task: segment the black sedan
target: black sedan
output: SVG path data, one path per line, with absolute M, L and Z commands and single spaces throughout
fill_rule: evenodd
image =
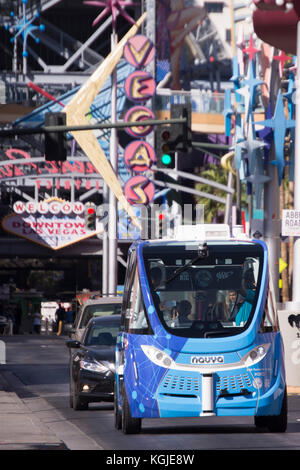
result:
M 74 340 L 70 340 L 66 342 L 67 347 L 70 348 L 70 406 L 77 410 L 87 409 L 90 402 L 109 401 L 113 401 L 114 377 L 115 379 L 115 346 L 120 324 L 120 315 L 97 317 L 90 320 L 84 332 L 81 342 Z

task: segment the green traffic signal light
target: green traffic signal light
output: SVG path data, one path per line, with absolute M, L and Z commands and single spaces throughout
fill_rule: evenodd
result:
M 175 165 L 175 155 L 173 147 L 172 132 L 172 127 L 167 124 L 156 130 L 156 149 L 157 167 L 166 169 L 167 168 L 174 169 Z
M 166 166 L 170 165 L 172 161 L 172 157 L 168 154 L 163 154 L 161 158 L 162 163 Z

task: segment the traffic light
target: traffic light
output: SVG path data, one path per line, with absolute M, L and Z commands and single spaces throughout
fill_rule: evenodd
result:
M 94 231 L 96 228 L 96 208 L 94 204 L 92 203 L 87 203 L 85 206 L 85 226 L 87 230 L 89 230 Z
M 172 124 L 172 137 L 174 149 L 176 151 L 183 152 L 187 152 L 191 151 L 192 142 L 191 121 L 191 116 L 192 108 L 190 103 L 188 104 L 171 104 L 171 119 L 182 118 L 187 118 L 185 123 Z
M 168 168 L 175 169 L 175 153 L 173 149 L 172 134 L 172 129 L 170 125 L 168 126 L 158 126 L 156 133 L 156 150 L 157 168 Z
M 65 132 L 45 132 L 45 161 L 65 161 L 67 157 L 67 144 Z M 50 126 L 66 126 L 66 113 L 58 112 L 49 112 L 45 114 L 45 127 Z
M 163 238 L 165 234 L 166 229 L 165 228 L 166 221 L 165 219 L 165 215 L 163 213 L 159 213 L 158 216 L 158 238 Z

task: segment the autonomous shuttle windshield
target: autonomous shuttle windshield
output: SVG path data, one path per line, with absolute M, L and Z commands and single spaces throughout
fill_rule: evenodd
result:
M 259 245 L 246 242 L 237 245 L 233 242 L 213 243 L 202 244 L 197 243 L 187 244 L 175 242 L 163 246 L 153 243 L 143 247 L 143 257 L 151 294 L 157 312 L 162 324 L 167 331 L 178 336 L 206 338 L 230 336 L 238 334 L 249 325 L 254 314 L 262 272 L 263 256 L 263 248 Z

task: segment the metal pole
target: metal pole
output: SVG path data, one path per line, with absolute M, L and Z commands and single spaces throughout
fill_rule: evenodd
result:
M 300 161 L 299 157 L 300 149 L 300 102 L 299 104 L 300 96 L 300 23 L 298 21 L 297 30 L 297 81 L 296 79 L 297 89 L 296 113 L 295 134 L 295 151 L 294 174 L 294 210 L 300 210 Z M 296 237 L 294 242 L 293 261 L 293 280 L 292 301 L 294 305 L 294 308 L 300 309 L 300 265 L 299 267 L 300 259 L 300 237 Z
M 226 196 L 226 202 L 224 219 L 224 223 L 226 224 L 230 224 L 231 222 L 232 202 L 232 194 L 228 193 Z M 231 171 L 229 171 L 228 178 L 228 187 L 231 188 L 234 186 L 234 177 Z
M 279 300 L 279 268 L 280 246 L 280 207 L 278 179 L 278 173 L 277 166 L 269 163 L 267 173 L 271 180 L 265 185 L 264 192 L 264 210 L 265 214 L 264 223 L 264 239 L 268 247 L 270 271 L 273 283 L 275 296 L 277 303 Z M 272 112 L 275 108 L 278 92 L 280 85 L 280 78 L 277 70 L 278 66 L 274 60 L 270 90 L 272 90 L 270 97 Z M 272 145 L 270 152 L 270 162 L 276 160 L 275 149 L 274 142 Z
M 109 257 L 108 252 L 108 226 L 106 222 L 106 218 L 104 216 L 104 223 L 105 225 L 102 240 L 102 296 L 104 297 L 108 295 L 108 261 Z M 108 187 L 104 181 L 103 184 L 103 201 L 104 207 L 106 207 L 108 203 Z
M 277 166 L 269 164 L 268 167 L 268 175 L 272 179 L 265 185 L 264 196 L 264 208 L 265 212 L 264 227 L 264 239 L 268 247 L 270 271 L 271 273 L 276 301 L 279 302 L 279 267 L 280 245 L 280 236 L 279 238 L 280 231 L 279 208 L 279 192 L 277 170 Z M 270 154 L 270 161 L 275 151 L 274 144 Z
M 108 266 L 108 295 L 112 296 L 116 295 L 117 287 L 117 208 L 117 199 L 111 189 L 109 192 L 109 209 L 108 242 L 108 253 L 109 257 Z M 110 159 L 111 165 L 117 176 L 118 174 L 118 137 L 116 128 L 111 128 L 110 149 Z M 117 121 L 117 69 L 115 68 L 112 74 L 111 105 L 111 120 L 113 124 Z M 114 30 L 111 37 L 111 49 L 113 50 L 117 43 L 117 36 Z

